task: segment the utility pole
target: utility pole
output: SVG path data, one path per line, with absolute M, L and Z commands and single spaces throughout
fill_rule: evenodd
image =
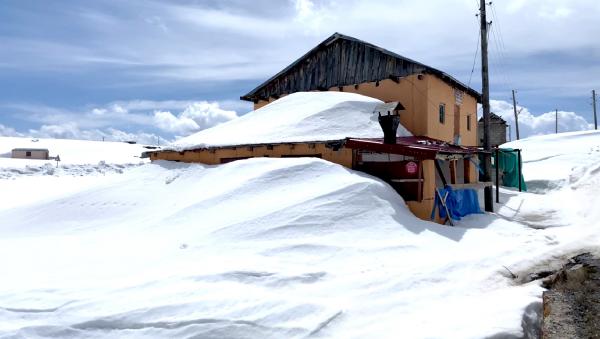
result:
M 593 109 L 594 117 L 594 122 L 595 130 L 597 130 L 597 123 L 596 106 L 596 94 L 595 90 L 592 90 Z
M 491 155 L 490 132 L 490 114 L 489 91 L 488 57 L 488 41 L 486 13 L 486 5 L 485 0 L 480 0 L 480 23 L 481 45 L 482 82 L 482 100 L 484 129 L 483 138 L 484 156 L 484 180 L 487 182 L 491 181 Z M 493 212 L 493 206 L 492 187 L 487 185 L 484 189 L 484 200 L 485 210 L 489 212 Z
M 515 121 L 516 135 L 516 139 L 519 140 L 520 138 L 519 134 L 518 115 L 516 107 L 515 91 L 513 88 L 512 92 L 513 106 Z
M 555 113 L 555 134 L 558 134 L 558 111 L 556 108 Z

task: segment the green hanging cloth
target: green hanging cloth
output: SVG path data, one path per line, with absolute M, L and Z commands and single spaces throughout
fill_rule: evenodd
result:
M 509 148 L 499 148 L 499 154 L 498 159 L 494 159 L 494 167 L 498 166 L 499 172 L 503 173 L 502 178 L 502 185 L 508 187 L 512 187 L 519 188 L 519 180 L 521 181 L 521 185 L 522 191 L 527 191 L 527 187 L 521 170 L 520 176 L 519 178 L 518 159 L 518 153 L 516 150 Z M 496 157 L 495 151 L 493 156 Z

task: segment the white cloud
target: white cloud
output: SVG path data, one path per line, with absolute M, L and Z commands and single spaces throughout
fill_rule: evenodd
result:
M 25 136 L 21 133 L 17 132 L 14 128 L 6 126 L 2 124 L 0 124 L 0 136 L 15 137 L 21 137 Z
M 166 111 L 158 111 L 154 113 L 154 120 L 157 127 L 164 130 L 178 135 L 185 136 L 204 129 L 209 128 L 232 119 L 237 118 L 237 113 L 233 111 L 221 109 L 217 102 L 210 103 L 205 101 L 193 103 L 187 106 L 181 113 L 176 116 L 170 112 Z
M 555 111 L 548 112 L 535 116 L 526 108 L 521 106 L 517 106 L 517 111 L 521 110 L 518 116 L 519 122 L 519 126 L 520 138 L 524 138 L 530 136 L 555 133 Z M 586 119 L 574 112 L 564 111 L 558 111 L 558 132 L 564 132 L 586 130 L 593 128 L 593 125 L 589 123 Z M 511 127 L 512 138 L 516 139 L 514 112 L 512 104 L 506 101 L 496 100 L 490 100 L 490 105 L 491 111 L 503 118 Z
M 28 135 L 43 137 L 84 139 L 97 140 L 103 137 L 121 140 L 130 137 L 125 133 L 129 133 L 132 139 L 141 138 L 145 140 L 156 139 L 154 135 L 140 132 L 132 133 L 126 131 L 164 131 L 160 135 L 172 139 L 178 136 L 185 136 L 230 120 L 238 116 L 236 111 L 222 108 L 222 106 L 242 109 L 246 107 L 237 103 L 226 101 L 222 103 L 218 102 L 179 100 L 156 101 L 146 100 L 133 100 L 112 102 L 101 106 L 92 106 L 72 111 L 45 106 L 21 104 L 4 106 L 19 118 L 36 124 L 41 127 L 30 130 Z M 7 126 L 0 125 L 0 135 L 13 136 L 19 136 L 20 132 Z M 115 131 L 125 131 L 119 134 Z
M 137 132 L 128 132 L 113 128 L 99 129 L 83 129 L 73 122 L 56 125 L 43 125 L 38 129 L 31 129 L 26 133 L 18 133 L 15 135 L 6 135 L 2 133 L 2 127 L 0 127 L 0 135 L 7 136 L 32 137 L 41 138 L 68 139 L 88 140 L 125 141 L 136 141 L 136 143 L 153 145 L 157 144 L 160 137 L 154 134 L 141 131 Z M 161 138 L 161 143 L 165 143 L 171 141 Z M 9 130 L 15 130 L 10 127 Z

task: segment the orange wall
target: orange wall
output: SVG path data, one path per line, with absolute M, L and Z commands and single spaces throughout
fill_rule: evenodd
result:
M 450 142 L 454 142 L 455 130 L 455 105 L 459 104 L 459 133 L 461 136 L 461 145 L 470 146 L 477 146 L 477 125 L 476 120 L 477 102 L 475 98 L 463 92 L 462 99 L 462 103 L 457 102 L 455 94 L 455 89 L 440 79 L 432 75 L 425 75 L 425 82 L 427 83 L 428 105 L 428 136 Z M 446 110 L 444 124 L 440 123 L 439 118 L 439 108 L 440 104 L 445 104 Z M 467 116 L 471 115 L 471 127 L 469 131 L 467 128 Z
M 387 79 L 377 82 L 364 83 L 357 85 L 343 86 L 341 91 L 361 94 L 379 99 L 385 102 L 398 101 L 402 103 L 406 109 L 400 113 L 402 125 L 415 135 L 426 136 L 454 143 L 455 121 L 454 107 L 457 103 L 454 88 L 434 75 L 424 74 L 420 76 L 416 75 L 400 78 L 399 83 Z M 477 146 L 477 120 L 476 115 L 477 103 L 476 99 L 463 91 L 459 120 L 461 140 L 461 145 L 472 146 Z M 439 123 L 439 104 L 446 104 L 446 118 L 444 124 Z M 275 100 L 271 97 L 268 101 L 262 100 L 254 105 L 255 110 Z M 471 129 L 467 130 L 467 115 L 471 115 Z M 330 91 L 339 91 L 339 87 L 332 87 Z
M 318 155 L 323 159 L 342 165 L 352 169 L 352 150 L 345 148 L 334 150 L 325 146 L 323 143 L 300 143 L 298 144 L 282 144 L 272 145 L 270 150 L 268 146 L 245 146 L 221 148 L 212 150 L 205 149 L 181 152 L 167 151 L 154 152 L 150 154 L 150 160 L 164 160 L 202 163 L 212 165 L 221 163 L 221 159 L 226 158 L 274 157 L 291 156 Z

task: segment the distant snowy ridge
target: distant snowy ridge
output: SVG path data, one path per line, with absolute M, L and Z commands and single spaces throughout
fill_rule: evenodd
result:
M 383 134 L 374 110 L 382 101 L 369 97 L 353 93 L 326 91 L 328 92 L 304 92 L 294 93 L 283 97 L 261 108 L 240 117 L 181 139 L 165 148 L 179 151 L 193 149 L 214 147 L 287 142 L 301 142 L 339 140 L 349 137 L 364 138 L 381 138 Z M 399 126 L 397 136 L 408 136 L 412 135 L 403 126 Z

